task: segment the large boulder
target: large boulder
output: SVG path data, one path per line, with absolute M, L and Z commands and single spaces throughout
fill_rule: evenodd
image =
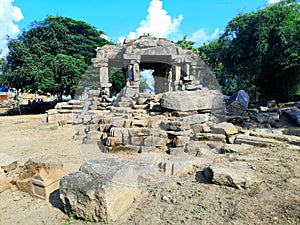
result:
M 164 108 L 177 111 L 184 111 L 182 112 L 207 110 L 211 111 L 218 110 L 223 108 L 224 110 L 225 105 L 223 102 L 223 95 L 217 90 L 199 90 L 195 91 L 183 91 L 171 92 L 167 92 L 162 95 L 161 102 L 161 106 Z
M 73 214 L 80 218 L 89 219 L 96 221 L 114 221 L 130 207 L 138 193 L 137 188 L 137 178 L 134 174 L 134 167 L 130 161 L 113 158 L 108 158 L 108 159 L 88 161 L 81 166 L 78 172 L 75 172 L 68 175 L 61 179 L 60 186 L 60 197 L 63 203 L 65 211 L 69 214 Z
M 250 99 L 249 96 L 244 90 L 240 90 L 232 95 L 233 96 L 230 96 L 226 104 L 226 109 L 227 113 L 238 115 L 242 113 L 247 109 L 249 102 Z
M 288 117 L 292 120 L 297 124 L 300 125 L 300 109 L 296 108 L 298 107 L 294 107 L 292 108 L 288 108 L 282 109 L 283 112 L 288 115 Z

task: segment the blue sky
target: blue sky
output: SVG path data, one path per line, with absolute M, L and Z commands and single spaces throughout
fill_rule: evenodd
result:
M 23 29 L 27 29 L 31 22 L 36 21 L 42 21 L 48 15 L 59 15 L 72 18 L 78 20 L 83 20 L 106 33 L 109 39 L 115 42 L 122 41 L 123 38 L 135 38 L 145 32 L 149 33 L 155 36 L 168 38 L 175 41 L 181 39 L 184 35 L 188 35 L 188 39 L 195 41 L 197 46 L 215 38 L 224 30 L 227 23 L 240 12 L 245 13 L 255 11 L 272 3 L 278 2 L 278 0 L 187 0 L 126 0 L 128 1 L 113 0 L 107 1 L 95 0 L 0 0 L 0 47 L 5 53 L 5 38 L 8 34 L 11 37 L 16 37 Z

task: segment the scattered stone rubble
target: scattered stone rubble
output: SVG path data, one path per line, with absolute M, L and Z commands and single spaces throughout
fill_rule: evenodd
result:
M 206 179 L 216 184 L 231 186 L 237 188 L 247 188 L 257 181 L 245 164 L 213 165 L 214 160 L 220 153 L 245 151 L 252 147 L 270 147 L 292 142 L 300 144 L 300 136 L 283 135 L 283 130 L 275 127 L 284 112 L 297 122 L 299 105 L 281 105 L 272 100 L 264 107 L 248 107 L 249 101 L 245 92 L 236 93 L 225 106 L 224 96 L 215 88 L 209 89 L 201 84 L 212 83 L 204 63 L 190 51 L 183 49 L 164 39 L 156 39 L 150 36 L 127 42 L 122 46 L 105 46 L 97 50 L 97 58 L 93 60 L 94 66 L 99 68 L 101 86 L 100 90 L 90 90 L 88 99 L 58 103 L 55 108 L 47 111 L 47 121 L 51 124 L 73 124 L 76 128 L 75 139 L 82 144 L 97 144 L 103 153 L 107 153 L 108 157 L 101 160 L 88 161 L 80 167 L 79 171 L 63 177 L 60 181 L 60 196 L 66 212 L 81 218 L 99 221 L 114 221 L 129 208 L 133 201 L 139 193 L 139 186 L 160 181 L 167 177 L 183 174 L 193 170 L 196 165 Z M 25 165 L 17 184 L 20 189 L 38 197 L 47 198 L 50 192 L 48 185 L 55 183 L 64 175 L 61 163 L 57 160 L 44 158 L 29 161 Z M 157 56 L 169 56 L 162 61 L 167 62 L 172 66 L 159 64 L 155 74 L 155 79 L 160 80 L 159 71 L 171 75 L 161 86 L 159 81 L 156 85 L 156 94 L 139 93 L 139 70 L 149 67 L 148 56 L 153 54 Z M 109 69 L 111 64 L 115 64 L 125 61 L 127 85 L 115 99 L 110 97 Z M 116 156 L 121 152 L 136 154 L 135 159 L 121 159 Z M 5 185 L 4 172 L 0 171 L 1 184 Z
M 101 151 L 108 154 L 113 158 L 96 161 L 89 161 L 77 172 L 69 175 L 62 179 L 60 185 L 61 196 L 66 212 L 74 214 L 82 218 L 91 218 L 97 221 L 109 221 L 114 220 L 130 206 L 139 186 L 162 180 L 164 177 L 177 175 L 191 171 L 195 165 L 203 170 L 204 177 L 216 184 L 231 186 L 237 188 L 247 188 L 257 181 L 245 164 L 240 164 L 217 166 L 211 165 L 220 152 L 237 152 L 243 150 L 246 146 L 269 147 L 276 146 L 289 142 L 300 142 L 300 137 L 284 135 L 275 128 L 283 111 L 273 100 L 264 107 L 254 108 L 249 107 L 249 97 L 243 90 L 230 97 L 226 104 L 226 109 L 223 95 L 215 89 L 211 90 L 201 85 L 207 80 L 203 63 L 190 52 L 183 50 L 164 39 L 156 39 L 152 37 L 142 37 L 137 40 L 125 43 L 124 47 L 116 46 L 108 46 L 97 49 L 97 58 L 93 60 L 94 66 L 99 68 L 101 88 L 97 91 L 90 91 L 90 99 L 57 104 L 56 109 L 48 111 L 48 122 L 63 121 L 77 125 L 75 140 L 87 144 L 93 144 L 97 143 Z M 171 54 L 171 66 L 163 66 L 154 73 L 155 79 L 159 79 L 158 71 L 162 70 L 171 76 L 160 84 L 155 84 L 156 94 L 140 93 L 138 87 L 140 78 L 139 70 L 150 66 L 142 59 L 148 55 L 166 55 Z M 110 64 L 115 64 L 125 61 L 125 66 L 127 85 L 115 99 L 109 97 L 111 83 L 108 82 Z M 113 155 L 119 152 L 139 153 L 138 159 L 123 161 Z M 120 209 L 115 208 L 116 200 L 120 197 L 122 204 Z M 109 163 L 109 170 L 105 169 Z M 120 196 L 114 199 L 113 195 Z
M 116 152 L 138 152 L 143 159 L 137 165 L 135 160 L 127 162 L 134 168 L 129 174 L 135 180 L 134 187 L 161 180 L 165 177 L 182 174 L 192 171 L 194 164 L 203 169 L 204 177 L 215 184 L 225 185 L 237 188 L 247 188 L 258 182 L 247 165 L 240 164 L 217 166 L 212 165 L 213 160 L 220 152 L 238 152 L 251 147 L 270 147 L 277 146 L 287 143 L 300 143 L 300 137 L 283 134 L 283 129 L 277 129 L 276 126 L 283 112 L 274 101 L 265 107 L 260 107 L 256 109 L 247 108 L 243 115 L 227 115 L 228 121 L 235 121 L 237 125 L 223 121 L 224 115 L 215 113 L 214 109 L 219 109 L 213 103 L 213 98 L 208 102 L 196 97 L 199 92 L 195 93 L 191 90 L 188 103 L 178 92 L 170 92 L 154 96 L 148 93 L 142 93 L 130 98 L 130 107 L 122 102 L 116 103 L 110 100 L 109 104 L 102 105 L 103 101 L 107 103 L 106 97 L 93 97 L 89 101 L 82 101 L 80 106 L 89 105 L 85 115 L 76 111 L 79 106 L 74 107 L 76 113 L 68 116 L 70 123 L 77 124 L 78 129 L 75 136 L 78 141 L 88 144 L 97 143 L 102 152 L 109 153 L 112 158 Z M 82 189 L 72 189 L 73 185 L 79 185 L 77 181 L 79 175 L 75 173 L 67 176 L 68 181 L 61 180 L 61 197 L 65 203 L 68 212 L 74 213 L 83 218 L 91 217 L 97 221 L 107 221 L 114 220 L 116 212 L 113 208 L 106 207 L 92 211 L 87 209 L 82 205 L 101 197 L 87 197 L 82 195 L 85 185 L 90 185 L 90 183 L 81 182 Z M 132 200 L 123 199 L 124 211 L 130 207 Z M 181 102 L 172 103 L 169 99 L 173 96 L 175 100 L 182 97 Z M 87 162 L 89 165 L 106 163 L 104 161 Z M 113 195 L 108 187 L 103 193 L 108 196 Z M 129 181 L 124 180 L 123 186 L 126 190 Z M 193 102 L 194 98 L 200 104 L 200 108 Z M 259 120 L 261 114 L 265 116 L 266 120 Z M 213 93 L 208 90 L 201 90 L 206 94 Z M 68 194 L 72 193 L 73 197 L 69 200 Z M 214 102 L 221 101 L 218 96 Z M 114 166 L 110 166 L 111 170 L 114 171 Z M 109 160 L 119 160 L 115 157 Z M 68 105 L 74 105 L 74 101 Z M 220 115 L 219 119 L 214 115 Z M 97 169 L 96 174 L 100 173 Z

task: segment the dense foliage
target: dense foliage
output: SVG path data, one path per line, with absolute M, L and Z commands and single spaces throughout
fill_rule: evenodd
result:
M 200 54 L 203 58 L 213 69 L 224 92 L 230 94 L 239 89 L 244 89 L 249 93 L 253 100 L 262 100 L 275 99 L 280 101 L 285 100 L 292 100 L 300 91 L 300 6 L 298 1 L 292 0 L 279 2 L 252 13 L 238 15 L 229 22 L 225 31 L 218 40 L 214 41 L 199 48 Z
M 296 96 L 300 96 L 300 7 L 299 0 L 283 0 L 278 3 L 270 5 L 254 12 L 243 14 L 239 14 L 229 22 L 224 32 L 218 39 L 205 44 L 197 49 L 192 41 L 188 41 L 186 36 L 175 44 L 184 48 L 196 51 L 207 64 L 211 67 L 225 94 L 229 95 L 240 89 L 246 90 L 251 97 L 252 101 L 276 99 L 280 101 L 291 100 Z M 99 76 L 98 71 L 90 66 L 91 58 L 95 57 L 95 49 L 106 44 L 113 44 L 100 37 L 103 33 L 85 22 L 59 16 L 49 16 L 43 21 L 33 23 L 28 30 L 23 32 L 18 38 L 9 41 L 9 52 L 6 59 L 0 59 L 0 85 L 34 91 L 41 89 L 56 94 L 61 97 L 63 93 L 74 95 L 75 91 L 82 90 L 86 87 L 97 90 L 99 83 Z M 115 69 L 110 77 L 113 95 L 117 94 L 125 84 L 125 78 L 123 69 Z
M 77 21 L 72 19 L 59 16 L 48 16 L 44 21 L 32 23 L 28 31 L 24 31 L 17 39 L 10 40 L 8 46 L 10 50 L 6 59 L 5 71 L 2 70 L 2 83 L 10 87 L 20 88 L 24 90 L 30 90 L 35 91 L 39 89 L 57 94 L 60 99 L 63 93 L 74 95 L 76 90 L 83 89 L 87 82 L 89 86 L 95 84 L 94 80 L 89 77 L 99 77 L 98 72 L 90 69 L 85 73 L 86 70 L 91 63 L 91 58 L 95 57 L 95 49 L 106 44 L 111 44 L 100 36 L 104 33 L 82 21 Z M 84 81 L 78 86 L 80 79 Z

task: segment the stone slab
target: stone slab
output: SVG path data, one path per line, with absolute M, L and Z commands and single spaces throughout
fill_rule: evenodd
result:
M 138 195 L 137 184 L 137 177 L 133 176 L 134 172 L 134 167 L 129 161 L 113 158 L 107 158 L 109 159 L 97 160 L 92 160 L 85 163 L 80 167 L 79 171 L 68 175 L 61 179 L 60 186 L 60 197 L 63 203 L 65 211 L 69 214 L 73 214 L 82 219 L 90 219 L 97 222 L 102 221 L 114 221 L 121 215 L 126 212 L 133 202 L 133 199 Z

